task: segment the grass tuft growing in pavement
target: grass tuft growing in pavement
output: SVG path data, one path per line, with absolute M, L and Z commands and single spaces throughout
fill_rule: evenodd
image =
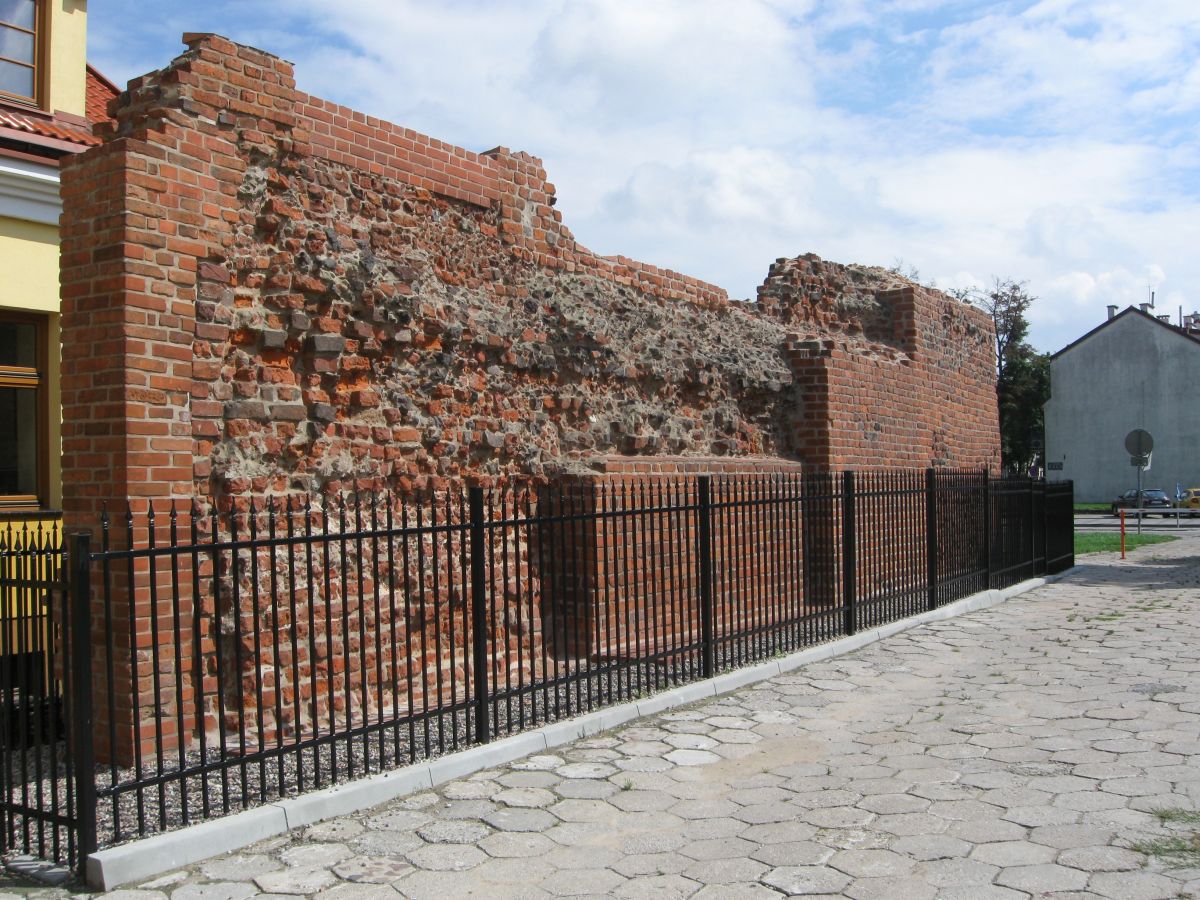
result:
M 1176 836 L 1138 841 L 1130 845 L 1130 849 L 1147 856 L 1158 858 L 1168 865 L 1178 868 L 1191 868 L 1200 866 L 1200 832 L 1185 836 Z
M 1119 552 L 1121 544 L 1119 534 L 1101 533 L 1084 533 L 1076 532 L 1074 542 L 1074 551 L 1076 556 L 1092 553 L 1103 552 Z M 1127 551 L 1146 545 L 1162 543 L 1178 540 L 1175 536 L 1151 534 L 1126 535 L 1126 547 Z
M 1193 825 L 1200 825 L 1200 811 L 1196 811 L 1179 808 L 1164 808 L 1151 811 L 1162 823 L 1179 823 Z
M 1200 867 L 1200 832 L 1193 831 L 1188 834 L 1181 834 L 1139 841 L 1130 845 L 1131 849 L 1147 856 L 1158 858 L 1170 866 L 1181 868 Z M 1181 808 L 1163 808 L 1151 811 L 1164 825 L 1200 826 L 1200 812 Z

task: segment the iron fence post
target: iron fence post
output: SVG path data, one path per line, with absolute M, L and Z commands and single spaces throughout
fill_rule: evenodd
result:
M 931 611 L 937 608 L 939 541 L 937 522 L 936 481 L 935 470 L 931 467 L 925 470 L 926 515 L 927 583 L 927 609 Z
M 857 630 L 856 564 L 855 505 L 855 475 L 853 471 L 848 470 L 843 473 L 843 488 L 842 492 L 843 510 L 842 518 L 844 631 L 848 635 L 854 635 Z
M 472 650 L 475 732 L 474 737 L 476 742 L 482 744 L 490 741 L 489 704 L 489 690 L 487 672 L 488 661 L 487 646 L 488 641 L 486 615 L 487 611 L 486 594 L 484 492 L 482 487 L 471 486 L 468 493 L 471 564 L 472 634 Z
M 75 777 L 77 853 L 78 874 L 85 875 L 87 858 L 97 850 L 95 759 L 93 739 L 93 715 L 91 647 L 90 533 L 81 532 L 70 535 L 68 543 L 69 627 L 69 645 L 71 724 L 71 754 Z
M 1035 577 L 1037 573 L 1037 559 L 1035 509 L 1035 481 L 1029 477 L 1028 484 L 1027 513 L 1029 537 L 1029 577 Z
M 1064 523 L 1066 534 L 1065 540 L 1067 545 L 1070 549 L 1067 568 L 1072 568 L 1075 564 L 1074 537 L 1074 525 L 1073 521 L 1074 511 L 1074 485 L 1073 480 L 1068 482 L 1069 490 L 1067 501 L 1067 506 L 1064 514 L 1060 521 Z
M 983 544 L 985 589 L 990 589 L 992 584 L 992 524 L 993 516 L 991 482 L 990 474 L 986 468 L 982 471 Z
M 697 481 L 697 553 L 699 560 L 703 677 L 710 678 L 715 674 L 714 606 L 711 548 L 711 476 L 698 476 Z

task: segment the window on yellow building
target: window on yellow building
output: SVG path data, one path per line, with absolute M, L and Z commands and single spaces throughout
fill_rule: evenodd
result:
M 0 509 L 37 509 L 45 497 L 45 466 L 43 450 L 47 443 L 44 392 L 44 319 L 37 317 L 0 313 Z
M 43 21 L 43 3 L 38 0 L 0 0 L 0 98 L 16 100 L 36 104 L 39 100 L 41 49 L 44 27 Z

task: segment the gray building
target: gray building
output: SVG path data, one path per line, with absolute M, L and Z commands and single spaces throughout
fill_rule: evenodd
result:
M 1047 479 L 1074 479 L 1076 500 L 1102 503 L 1136 486 L 1137 473 L 1123 444 L 1126 434 L 1137 427 L 1151 432 L 1155 448 L 1142 487 L 1161 488 L 1173 497 L 1176 485 L 1200 488 L 1200 330 L 1200 316 L 1186 317 L 1183 328 L 1170 324 L 1168 316 L 1156 317 L 1145 306 L 1116 313 L 1116 307 L 1109 307 L 1109 320 L 1050 357 L 1051 398 L 1044 407 Z

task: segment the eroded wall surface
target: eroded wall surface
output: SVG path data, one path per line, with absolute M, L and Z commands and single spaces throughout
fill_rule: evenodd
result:
M 554 189 L 537 159 L 502 148 L 478 155 L 294 91 L 290 64 L 213 36 L 198 36 L 171 66 L 133 82 L 119 102 L 116 125 L 106 145 L 67 166 L 64 290 L 68 370 L 104 374 L 113 406 L 96 409 L 96 377 L 65 398 L 69 465 L 79 486 L 113 465 L 142 486 L 116 495 L 226 497 L 419 484 L 434 476 L 577 473 L 605 455 L 776 456 L 822 465 L 994 465 L 996 433 L 988 322 L 978 311 L 878 268 L 840 266 L 807 256 L 772 264 L 756 303 L 731 302 L 721 288 L 624 258 L 599 257 L 577 243 L 554 208 Z M 85 437 L 100 417 L 112 423 L 102 453 Z
M 601 257 L 578 244 L 555 208 L 555 190 L 537 158 L 502 148 L 476 154 L 296 91 L 290 63 L 214 35 L 188 35 L 189 50 L 166 67 L 134 81 L 118 99 L 105 144 L 63 163 L 63 501 L 66 529 L 95 528 L 101 510 L 176 506 L 180 534 L 188 534 L 191 509 L 246 515 L 251 504 L 319 495 L 440 490 L 462 479 L 508 481 L 561 474 L 613 479 L 635 459 L 674 475 L 716 470 L 774 474 L 795 467 L 997 467 L 998 448 L 991 325 L 980 311 L 878 268 L 837 265 L 809 255 L 774 262 L 755 301 L 731 301 L 720 287 L 623 257 Z M 141 556 L 107 584 L 114 632 L 115 678 L 135 691 L 97 714 L 104 755 L 127 759 L 155 751 L 147 710 L 188 709 L 155 722 L 166 745 L 212 727 L 224 673 L 244 628 L 263 621 L 278 636 L 295 624 L 270 601 L 269 584 L 246 583 L 246 566 L 198 557 L 165 575 Z M 264 686 L 284 693 L 300 683 L 335 684 L 362 699 L 383 681 L 338 671 L 333 647 L 349 637 L 333 625 L 319 634 L 304 632 L 226 681 L 241 688 L 240 709 Z M 535 633 L 543 616 L 593 609 L 600 570 L 543 609 L 543 576 L 563 581 L 549 561 L 521 582 Z M 323 596 L 335 618 L 355 594 L 355 561 L 336 557 L 324 566 L 337 574 L 334 596 Z M 431 625 L 383 618 L 369 621 L 369 635 L 392 644 Z M 171 586 L 180 632 L 154 626 L 155 580 Z M 319 707 L 307 724 L 257 712 L 259 729 L 318 728 Z M 625 537 L 610 535 L 576 551 L 588 566 Z M 435 650 L 419 669 L 456 672 L 456 657 Z M 462 614 L 462 593 L 446 596 L 446 622 Z M 244 587 L 242 608 L 226 609 L 234 582 Z M 305 584 L 300 602 L 317 604 L 321 586 Z M 108 676 L 98 661 L 93 672 L 98 698 Z M 160 663 L 178 655 L 180 671 Z M 573 652 L 556 638 L 554 653 Z

